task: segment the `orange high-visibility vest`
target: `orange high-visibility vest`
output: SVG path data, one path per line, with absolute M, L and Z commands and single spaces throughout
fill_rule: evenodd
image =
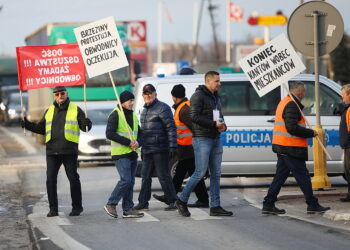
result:
M 346 120 L 347 130 L 349 134 L 350 132 L 350 108 L 348 108 L 346 112 Z
M 175 124 L 177 128 L 177 141 L 178 145 L 192 145 L 192 132 L 185 124 L 180 121 L 179 115 L 181 108 L 185 105 L 190 105 L 190 101 L 188 100 L 179 105 L 175 111 L 174 118 Z
M 303 138 L 291 135 L 288 132 L 285 125 L 285 122 L 282 116 L 285 108 L 288 103 L 292 101 L 292 99 L 288 96 L 281 100 L 277 107 L 274 127 L 272 144 L 283 145 L 281 146 L 302 147 L 307 147 L 308 143 L 307 138 Z M 304 117 L 302 116 L 298 123 L 299 126 L 306 127 Z

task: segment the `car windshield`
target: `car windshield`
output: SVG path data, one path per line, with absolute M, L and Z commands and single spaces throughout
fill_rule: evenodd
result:
M 107 123 L 108 117 L 111 111 L 111 109 L 88 109 L 88 117 L 92 122 L 93 125 L 106 125 Z

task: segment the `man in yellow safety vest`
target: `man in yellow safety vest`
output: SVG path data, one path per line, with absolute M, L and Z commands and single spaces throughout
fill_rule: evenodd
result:
M 78 216 L 83 210 L 80 178 L 77 172 L 77 167 L 78 147 L 80 130 L 87 132 L 86 129 L 90 130 L 92 126 L 90 119 L 86 118 L 84 112 L 75 104 L 71 102 L 68 97 L 68 92 L 64 86 L 56 86 L 53 90 L 54 103 L 47 109 L 43 117 L 39 123 L 30 122 L 25 118 L 21 121 L 21 125 L 32 132 L 45 135 L 47 168 L 47 177 L 46 184 L 50 210 L 46 217 L 58 216 L 57 183 L 57 176 L 61 165 L 63 164 L 70 183 L 70 187 L 72 202 L 72 210 L 69 215 L 72 216 Z
M 142 217 L 144 214 L 134 209 L 133 196 L 133 190 L 137 166 L 137 161 L 140 144 L 141 132 L 138 120 L 136 115 L 132 109 L 134 102 L 134 95 L 128 91 L 123 91 L 120 95 L 121 108 L 117 107 L 112 111 L 108 119 L 106 130 L 106 135 L 107 139 L 111 140 L 111 151 L 112 159 L 115 160 L 115 164 L 120 177 L 119 181 L 112 192 L 108 201 L 104 208 L 108 215 L 115 218 L 118 217 L 116 208 L 120 200 L 123 199 L 122 205 L 123 213 L 123 218 L 135 218 Z

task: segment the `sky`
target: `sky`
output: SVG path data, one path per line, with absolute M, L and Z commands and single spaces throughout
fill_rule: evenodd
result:
M 147 28 L 148 42 L 150 46 L 157 46 L 157 6 L 159 0 L 64 0 L 0 0 L 0 6 L 4 6 L 0 12 L 0 55 L 15 56 L 15 46 L 25 46 L 24 38 L 45 24 L 52 22 L 92 22 L 112 15 L 116 21 L 139 20 L 147 20 Z M 231 39 L 233 43 L 241 41 L 249 37 L 263 37 L 263 27 L 248 25 L 247 20 L 253 11 L 257 11 L 261 15 L 275 15 L 279 9 L 288 17 L 300 5 L 300 0 L 231 0 L 236 4 L 244 9 L 243 23 L 231 23 Z M 200 4 L 201 0 L 163 0 L 164 4 L 168 10 L 173 21 L 169 22 L 164 11 L 163 18 L 162 41 L 176 43 L 192 43 L 194 6 Z M 215 11 L 215 18 L 217 25 L 217 33 L 219 40 L 225 41 L 226 9 L 226 0 L 211 0 L 218 7 Z M 213 34 L 208 11 L 206 7 L 203 14 L 199 37 L 199 44 L 206 44 L 213 41 Z M 350 33 L 350 15 L 347 13 L 350 7 L 350 0 L 328 0 L 328 2 L 338 9 L 343 18 L 345 26 L 345 32 Z M 271 26 L 271 38 L 275 37 L 281 33 L 287 34 L 287 26 Z

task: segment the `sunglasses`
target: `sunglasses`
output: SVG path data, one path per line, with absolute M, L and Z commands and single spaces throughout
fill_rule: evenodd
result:
M 55 98 L 56 97 L 61 96 L 63 96 L 67 93 L 64 91 L 62 92 L 58 92 L 54 93 Z

